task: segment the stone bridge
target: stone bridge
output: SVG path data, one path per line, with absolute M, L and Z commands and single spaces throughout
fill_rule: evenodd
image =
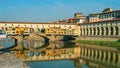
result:
M 29 34 L 35 36 L 36 35 L 41 37 L 47 41 L 58 41 L 63 40 L 67 41 L 71 40 L 75 40 L 75 37 L 77 36 L 71 35 L 57 35 L 55 34 L 47 35 L 43 33 L 31 33 L 33 34 Z M 24 39 L 26 37 L 30 36 L 28 35 L 11 35 L 13 36 L 8 36 L 14 38 L 18 40 L 20 41 L 18 42 L 21 42 L 23 38 Z

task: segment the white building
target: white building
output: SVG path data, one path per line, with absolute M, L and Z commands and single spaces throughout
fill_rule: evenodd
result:
M 83 16 L 82 13 L 75 13 L 74 15 L 75 21 L 77 24 L 86 22 L 86 16 Z

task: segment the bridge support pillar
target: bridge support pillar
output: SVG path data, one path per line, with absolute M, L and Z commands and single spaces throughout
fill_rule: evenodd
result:
M 50 41 L 55 41 L 56 40 L 56 36 L 52 35 L 51 34 Z
M 23 49 L 23 36 L 22 35 L 20 36 L 15 36 L 15 37 L 17 40 L 17 47 L 21 52 Z

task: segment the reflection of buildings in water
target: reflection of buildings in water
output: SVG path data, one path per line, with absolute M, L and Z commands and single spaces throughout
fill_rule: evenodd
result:
M 84 59 L 79 59 L 81 58 L 74 60 L 74 66 L 77 68 L 120 68 L 120 66 L 116 64 L 115 65 L 103 63 L 104 62 L 96 62 Z M 80 60 L 82 61 L 79 61 Z
M 87 61 L 80 59 L 78 59 L 74 61 L 74 66 L 77 68 L 89 68 L 88 63 Z
M 64 42 L 62 41 L 57 41 L 53 42 L 50 42 L 50 44 L 47 48 L 55 49 L 56 48 L 60 48 L 64 46 Z
M 62 41 L 56 41 L 55 46 L 58 48 L 60 48 L 64 46 L 64 42 Z
M 81 46 L 70 48 L 65 48 L 53 49 L 49 49 L 42 51 L 38 51 L 39 53 L 36 57 L 35 53 L 36 55 L 36 52 L 33 52 L 33 55 L 31 57 L 28 55 L 29 51 L 25 52 L 24 50 L 24 55 L 25 53 L 28 57 L 25 59 L 21 59 L 25 61 L 26 61 L 26 59 L 30 61 L 41 60 L 52 60 L 65 59 L 75 59 L 75 63 L 75 65 L 77 68 L 86 66 L 87 68 L 87 66 L 92 67 L 108 68 L 119 68 L 120 66 L 120 52 L 113 49 L 108 48 L 110 47 L 93 46 L 88 46 L 84 45 L 83 47 L 81 44 Z M 44 51 L 44 55 L 42 55 L 43 53 Z M 74 58 L 78 58 L 80 59 L 76 59 Z M 30 58 L 32 59 L 29 59 Z
M 75 46 L 75 42 L 71 42 L 61 41 L 53 41 L 55 42 L 50 42 L 50 45 L 46 48 L 50 49 L 49 48 L 51 49 L 52 47 L 53 49 L 58 48 L 74 48 Z
M 13 54 L 16 54 L 14 55 L 24 61 L 32 61 L 45 60 L 56 60 L 65 59 L 69 59 L 78 58 L 80 56 L 79 53 L 80 49 L 79 51 L 79 47 L 75 47 L 73 48 L 67 48 L 53 49 L 49 49 L 42 51 L 37 50 L 35 51 L 30 51 L 26 50 L 28 51 L 23 51 L 23 53 L 19 53 L 16 51 L 12 51 Z
M 93 67 L 106 68 L 120 68 L 120 52 L 118 51 L 114 48 L 109 47 L 95 46 L 83 45 L 78 46 L 80 47 L 80 51 L 79 55 L 80 53 L 80 58 L 76 60 L 78 61 L 75 61 L 75 62 L 76 67 L 81 67 L 83 65 L 88 65 L 90 67 L 95 68 Z M 84 59 L 84 63 L 83 61 Z

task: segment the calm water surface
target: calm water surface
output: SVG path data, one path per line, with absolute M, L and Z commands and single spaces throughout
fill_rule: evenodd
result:
M 118 51 L 112 50 L 114 51 L 110 50 L 111 51 L 107 50 L 110 48 L 98 47 L 97 47 L 90 45 L 93 47 L 89 47 L 82 45 L 84 46 L 81 46 L 77 47 L 81 49 L 80 50 L 79 52 L 81 53 L 77 53 L 81 56 L 80 57 L 67 60 L 66 59 L 58 60 L 53 60 L 43 61 L 43 60 L 31 62 L 25 62 L 32 68 L 120 68 L 120 60 L 118 60 L 120 56 L 119 57 L 120 52 Z M 67 49 L 72 50 L 72 48 L 76 47 L 76 43 L 71 42 L 67 42 L 55 41 L 57 42 L 52 42 L 47 45 L 44 47 L 42 47 L 46 50 L 49 49 L 47 50 L 62 49 Z M 71 53 L 67 51 L 65 51 L 66 52 L 65 54 Z M 38 48 L 34 51 L 38 51 L 40 49 Z M 27 53 L 26 55 L 28 55 Z
M 74 63 L 73 61 L 67 60 L 57 60 L 59 61 L 55 60 L 57 61 L 43 61 L 31 62 L 27 62 L 28 65 L 32 68 L 75 68 Z

